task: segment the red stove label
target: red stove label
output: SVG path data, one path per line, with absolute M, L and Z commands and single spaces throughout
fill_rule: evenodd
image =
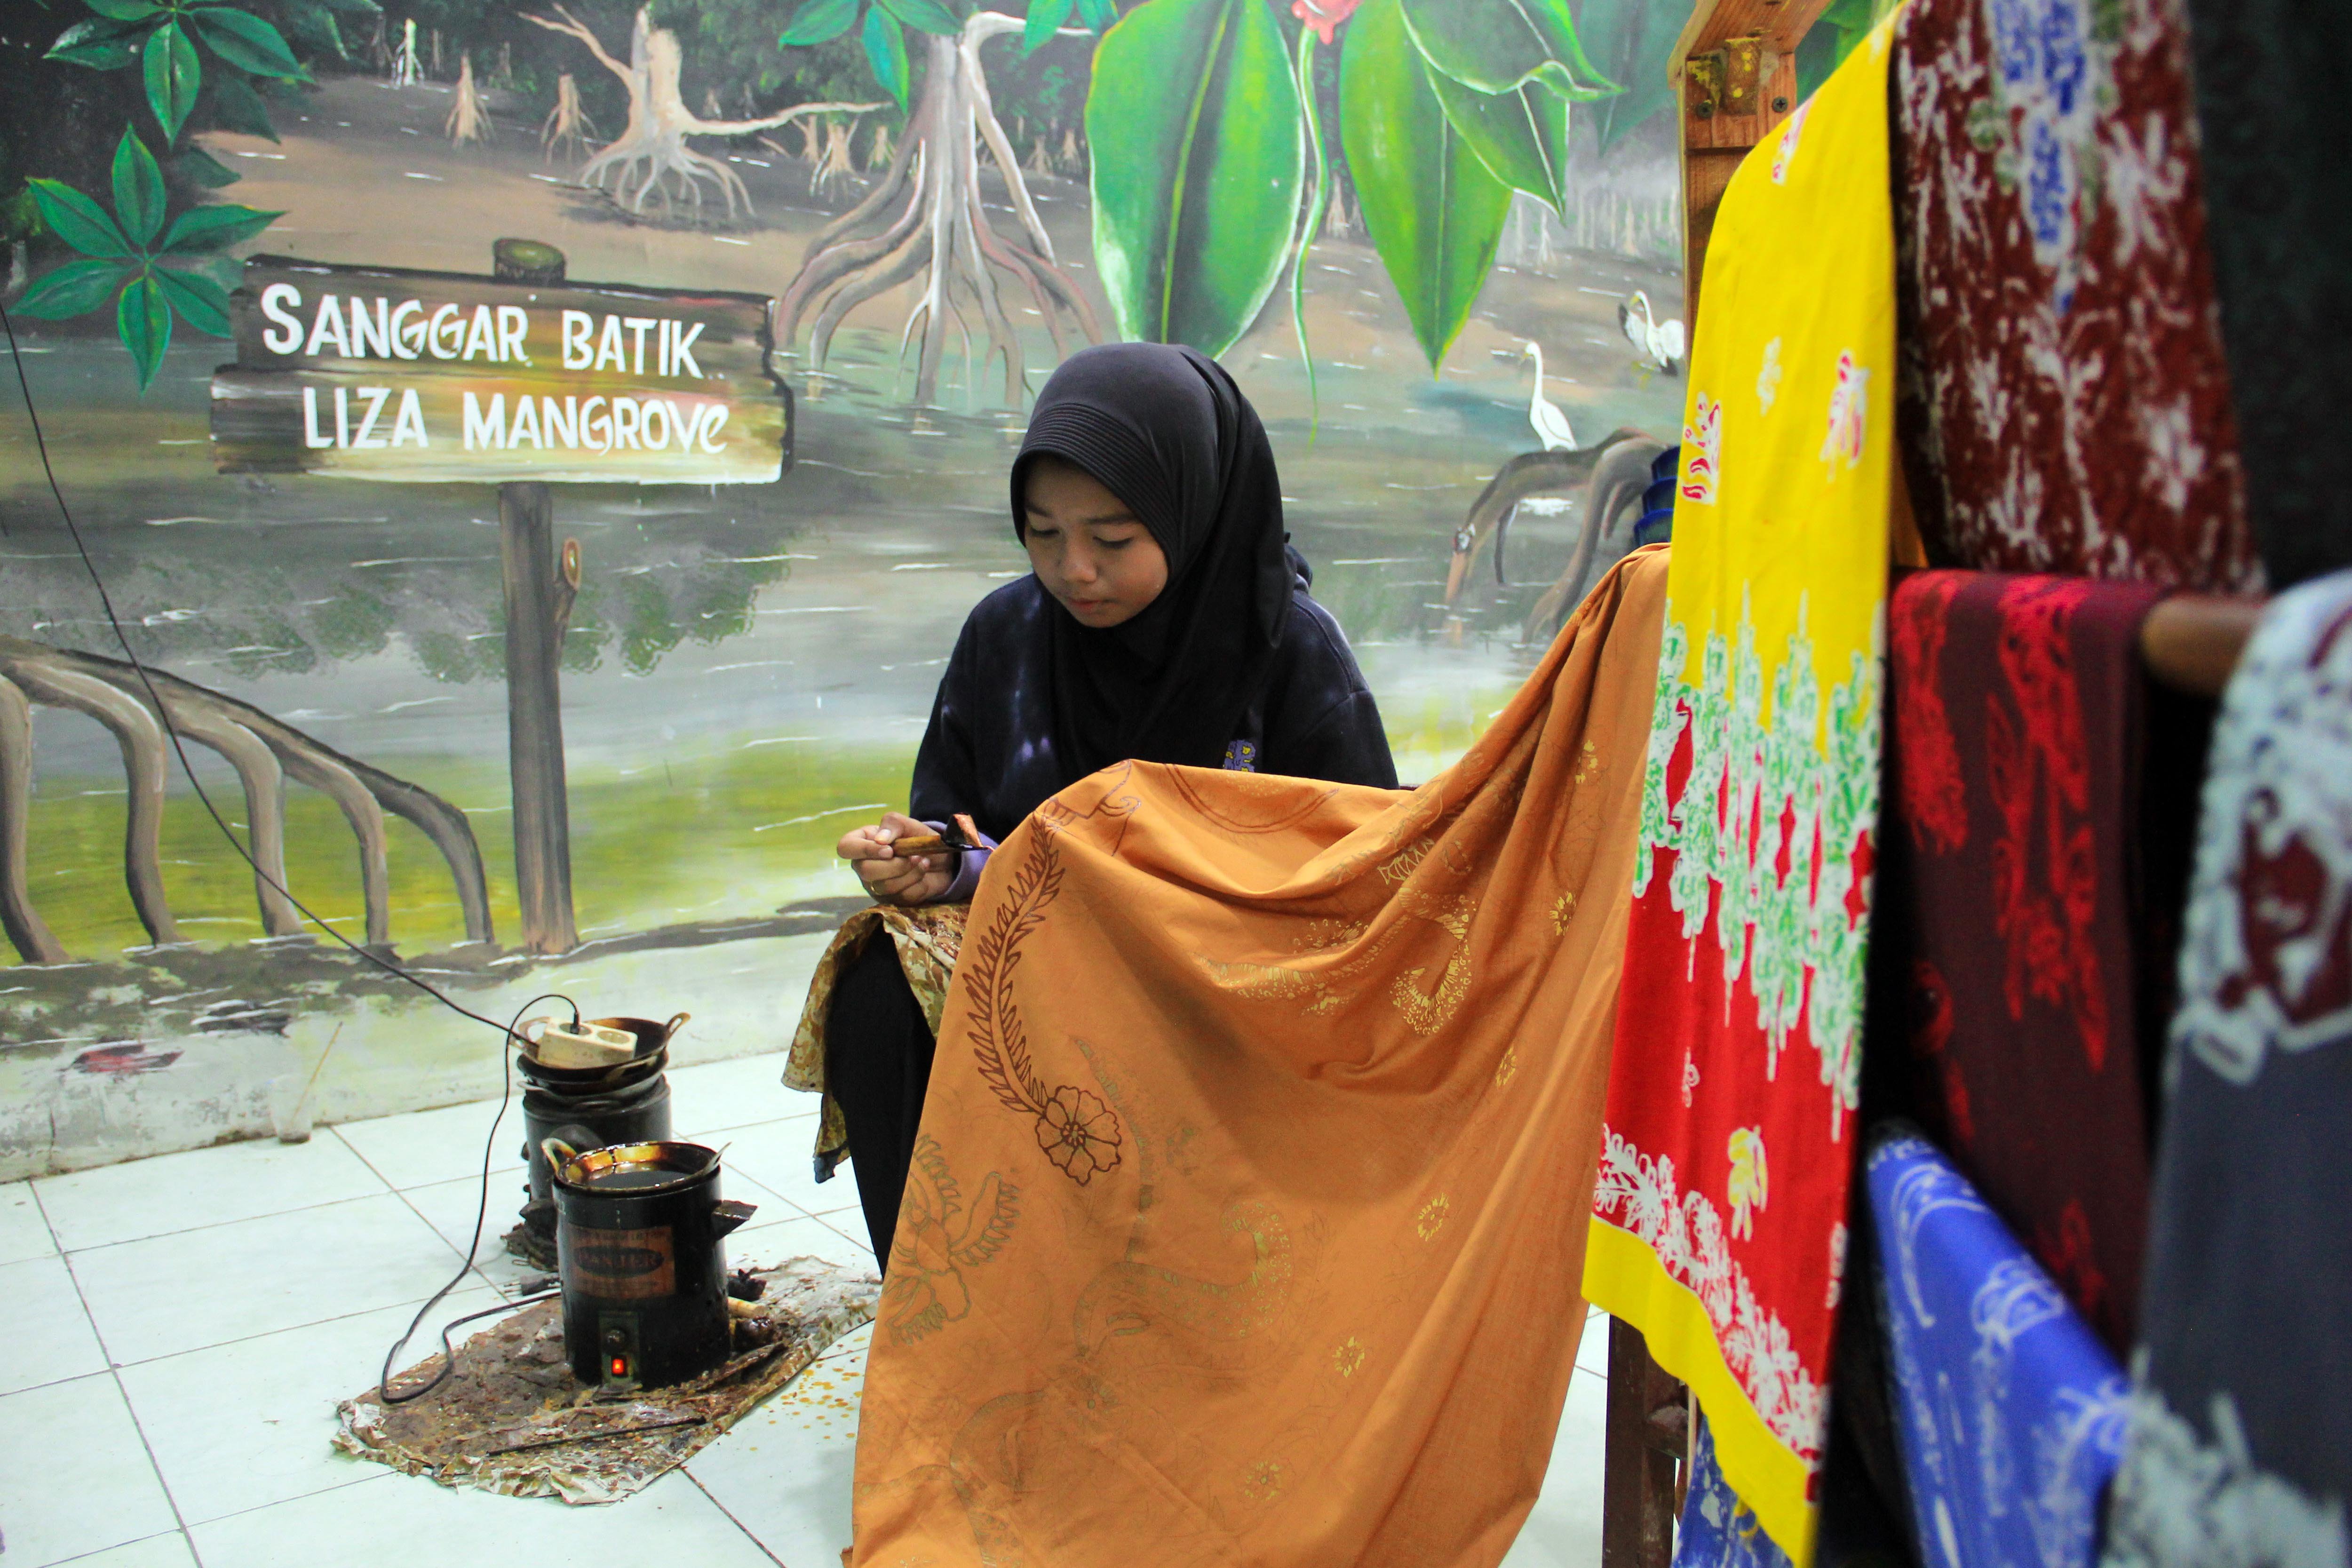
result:
M 671 1226 L 639 1229 L 572 1231 L 562 1268 L 564 1288 L 609 1300 L 636 1300 L 668 1296 L 676 1293 L 676 1272 Z

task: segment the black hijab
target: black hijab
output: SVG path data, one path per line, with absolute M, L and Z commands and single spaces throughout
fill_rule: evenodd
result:
M 1041 393 L 1010 479 L 1016 536 L 1025 530 L 1025 474 L 1034 457 L 1049 454 L 1080 467 L 1129 507 L 1168 557 L 1168 584 L 1146 610 L 1115 628 L 1089 629 L 1048 599 L 1055 745 L 1079 776 L 1127 757 L 1203 766 L 1218 766 L 1244 714 L 1265 689 L 1288 619 L 1297 572 L 1286 545 L 1278 478 L 1267 437 L 1255 412 L 1223 367 L 1191 348 L 1139 342 L 1091 347 L 1065 361 Z

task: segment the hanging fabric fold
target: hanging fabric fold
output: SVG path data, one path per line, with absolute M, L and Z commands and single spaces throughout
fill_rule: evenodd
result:
M 2147 584 L 1937 571 L 1901 577 L 1891 601 L 1887 791 L 1874 931 L 1873 1041 L 1909 1065 L 1916 1117 L 2010 1225 L 2118 1356 L 2131 1342 L 2146 1225 L 2149 1137 L 2144 1108 L 2169 994 L 2196 777 L 2207 736 L 2207 705 L 2152 690 L 2140 665 L 2139 628 L 2165 590 Z
M 1899 1432 L 1920 1560 L 1945 1568 L 2001 1568 L 2022 1563 L 2047 1568 L 2091 1568 L 2102 1496 L 2121 1454 L 2127 1401 L 2121 1368 L 2052 1279 L 1942 1152 L 1909 1129 L 1894 1123 L 1874 1137 L 1866 1178 L 1879 1254 L 1879 1278 L 1900 1421 Z
M 1891 413 L 1895 350 L 1894 246 L 1888 183 L 1887 28 L 1884 24 L 1735 175 L 1717 216 L 1690 374 L 1665 627 L 1642 806 L 1642 835 L 1585 1281 L 1591 1299 L 1643 1330 L 1656 1361 L 1694 1387 L 1728 1482 L 1791 1558 L 1809 1560 L 1852 1167 L 1878 779 L 1881 644 L 1895 473 Z
M 2105 1563 L 2110 1568 L 2190 1568 L 2246 1562 L 2342 1568 L 2352 1561 L 2352 572 L 2338 573 L 2283 594 L 2270 605 L 2227 690 L 2213 741 L 2180 963 L 2180 1001 L 2172 1023 L 2164 1133 L 2158 1162 L 2126 1458 L 2115 1487 Z
M 858 1564 L 1347 1568 L 1420 1563 L 1489 1568 L 1507 1552 L 1540 1488 L 1585 1316 L 1578 1292 L 1631 884 L 1664 593 L 1664 552 L 1631 556 L 1581 605 L 1532 678 L 1454 769 L 1411 795 L 1285 777 L 1123 763 L 1051 798 L 992 856 L 963 935 L 882 1301 L 861 1409 L 853 1561 Z

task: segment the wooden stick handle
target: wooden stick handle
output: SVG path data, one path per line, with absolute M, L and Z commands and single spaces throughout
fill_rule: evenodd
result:
M 2263 610 L 2262 602 L 2212 595 L 2186 594 L 2170 596 L 2153 607 L 2142 624 L 2139 641 L 2143 658 L 2151 676 L 2166 686 L 2190 695 L 2219 698 Z

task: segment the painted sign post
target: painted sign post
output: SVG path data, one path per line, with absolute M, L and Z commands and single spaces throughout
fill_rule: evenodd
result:
M 560 693 L 561 642 L 581 575 L 578 541 L 555 544 L 549 482 L 755 484 L 779 479 L 791 462 L 792 400 L 770 368 L 772 300 L 752 294 L 566 283 L 563 254 L 532 240 L 499 239 L 492 277 L 322 264 L 270 256 L 252 258 L 231 304 L 237 359 L 213 377 L 211 436 L 218 471 L 308 474 L 386 482 L 499 483 L 516 868 L 524 946 L 551 953 L 575 947 Z

